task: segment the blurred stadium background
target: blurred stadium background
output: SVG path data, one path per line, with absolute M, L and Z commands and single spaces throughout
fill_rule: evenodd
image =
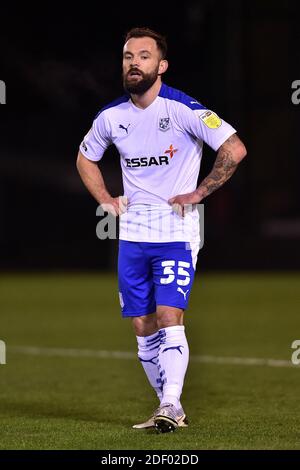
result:
M 7 4 L 1 6 L 1 58 L 0 79 L 6 82 L 8 103 L 0 108 L 1 139 L 0 144 L 0 338 L 7 343 L 7 365 L 0 367 L 0 409 L 7 436 L 0 443 L 1 448 L 296 448 L 300 443 L 296 419 L 299 408 L 294 396 L 299 370 L 288 366 L 291 342 L 299 336 L 300 194 L 299 123 L 300 106 L 291 102 L 291 83 L 298 78 L 300 58 L 299 5 L 296 1 L 187 1 L 177 9 L 171 2 L 148 5 L 146 12 L 142 4 L 105 5 L 105 11 L 87 3 L 66 10 L 49 1 L 29 11 L 27 5 L 15 10 Z M 140 24 L 156 29 L 168 36 L 170 68 L 164 79 L 167 84 L 183 90 L 214 110 L 235 127 L 248 148 L 248 156 L 228 184 L 205 201 L 205 242 L 198 259 L 198 274 L 187 324 L 190 329 L 191 354 L 197 357 L 244 357 L 283 360 L 284 366 L 217 364 L 192 361 L 187 381 L 186 406 L 195 423 L 183 443 L 182 433 L 166 438 L 132 434 L 130 425 L 151 412 L 154 402 L 147 400 L 148 387 L 138 363 L 130 359 L 107 358 L 72 356 L 55 353 L 55 348 L 65 349 L 135 352 L 135 340 L 128 323 L 120 319 L 117 298 L 116 262 L 117 242 L 96 239 L 96 204 L 83 186 L 75 167 L 78 145 L 101 107 L 122 93 L 121 76 L 121 53 L 125 31 Z M 110 147 L 101 163 L 107 185 L 115 196 L 123 192 L 117 152 Z M 214 153 L 206 146 L 199 181 L 208 173 L 214 162 Z

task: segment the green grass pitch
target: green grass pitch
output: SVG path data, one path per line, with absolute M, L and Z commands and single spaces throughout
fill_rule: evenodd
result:
M 117 277 L 111 274 L 0 275 L 0 339 L 5 341 L 7 349 L 6 365 L 0 365 L 0 391 L 1 449 L 176 449 L 300 449 L 299 400 L 300 366 L 271 367 L 266 365 L 227 362 L 219 364 L 214 358 L 268 358 L 290 361 L 292 353 L 291 344 L 296 339 L 300 339 L 299 310 L 300 275 L 295 273 L 269 274 L 209 274 L 199 272 L 195 280 L 189 309 L 185 321 L 191 356 L 182 401 L 190 421 L 190 427 L 171 434 L 159 435 L 152 431 L 133 430 L 131 426 L 149 416 L 158 403 L 139 362 L 132 357 L 113 357 L 109 352 L 116 351 L 136 353 L 136 340 L 129 320 L 121 319 L 118 301 Z M 81 350 L 108 351 L 107 357 L 80 354 Z M 39 354 L 29 354 L 27 349 L 16 349 L 21 346 L 41 348 Z M 200 362 L 199 357 L 210 356 L 212 362 Z M 53 354 L 58 348 L 62 349 L 61 354 Z M 76 353 L 63 354 L 71 349 Z

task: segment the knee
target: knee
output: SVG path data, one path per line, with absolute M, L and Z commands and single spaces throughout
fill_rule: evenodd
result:
M 153 334 L 157 332 L 158 328 L 156 317 L 155 313 L 147 315 L 132 318 L 132 322 L 135 333 L 138 336 L 148 336 Z
M 169 307 L 165 307 L 165 308 L 160 306 L 157 311 L 157 324 L 159 329 L 164 328 L 166 328 L 172 326 L 183 325 L 183 310 L 177 308 Z

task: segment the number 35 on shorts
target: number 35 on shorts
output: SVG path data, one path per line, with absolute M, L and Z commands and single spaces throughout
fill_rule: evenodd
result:
M 160 284 L 170 284 L 176 280 L 177 285 L 182 286 L 187 286 L 190 282 L 191 279 L 190 274 L 185 268 L 190 268 L 191 263 L 184 261 L 167 260 L 160 263 L 163 269 L 163 274 L 165 277 L 160 277 Z

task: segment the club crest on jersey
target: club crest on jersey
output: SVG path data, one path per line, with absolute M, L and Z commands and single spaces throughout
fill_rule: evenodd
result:
M 167 131 L 170 127 L 170 118 L 168 117 L 164 118 L 160 118 L 159 121 L 159 129 L 163 131 Z

